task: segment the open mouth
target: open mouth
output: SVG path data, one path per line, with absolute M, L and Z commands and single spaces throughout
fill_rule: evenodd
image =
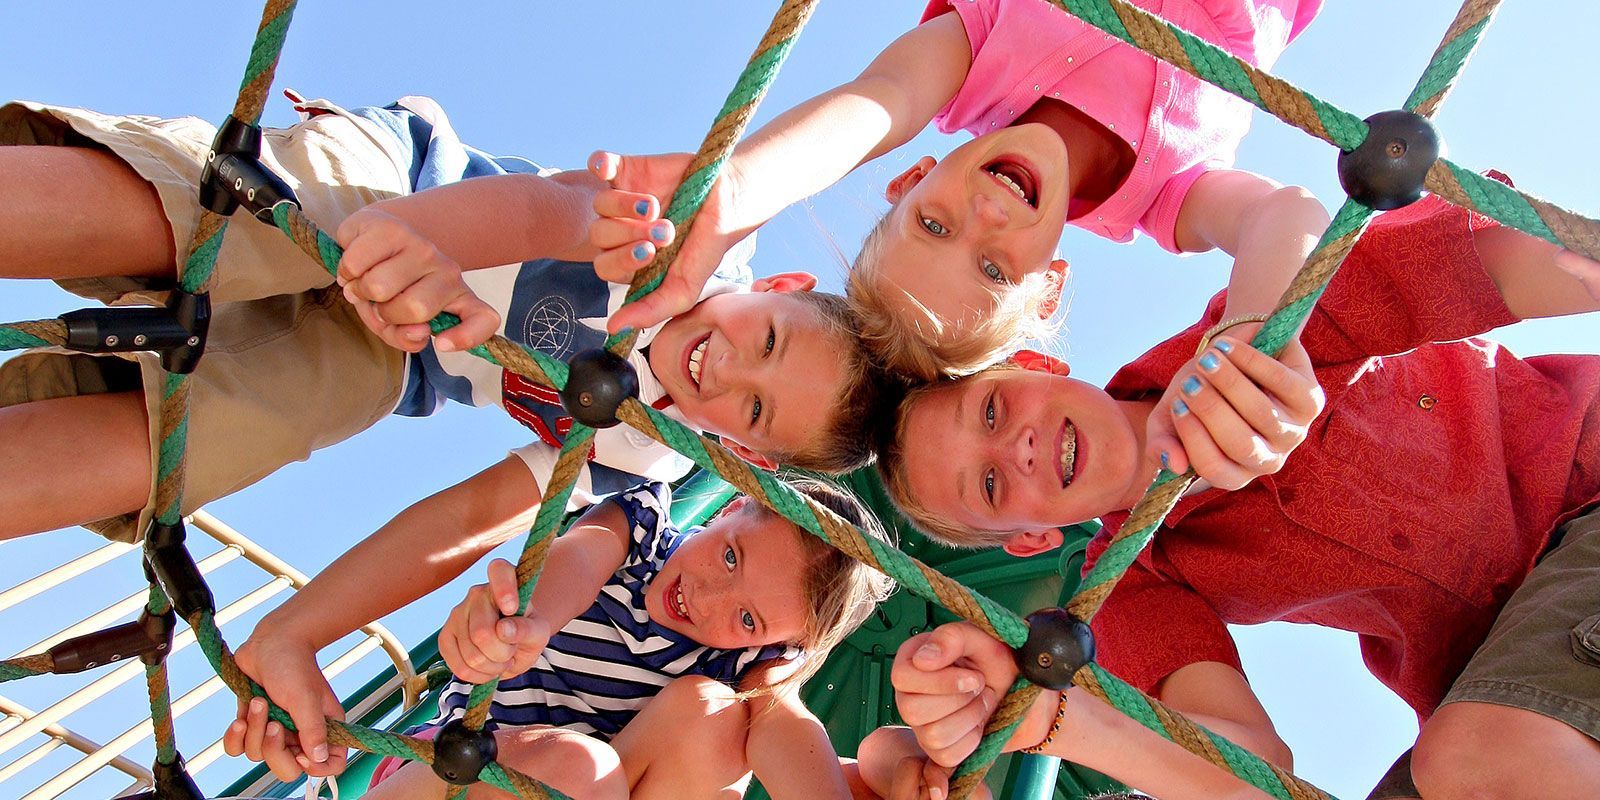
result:
M 1008 159 L 1000 159 L 985 165 L 982 169 L 1031 208 L 1037 209 L 1039 182 L 1032 170 L 1020 162 Z
M 1072 483 L 1075 474 L 1078 446 L 1076 427 L 1068 420 L 1064 423 L 1059 435 L 1058 450 L 1059 455 L 1057 467 L 1063 489 Z
M 680 576 L 666 589 L 662 598 L 667 611 L 675 619 L 684 624 L 690 624 L 691 622 Z
M 686 357 L 686 372 L 693 386 L 697 389 L 701 386 L 701 375 L 703 367 L 703 361 L 707 348 L 710 336 L 709 332 L 690 348 Z

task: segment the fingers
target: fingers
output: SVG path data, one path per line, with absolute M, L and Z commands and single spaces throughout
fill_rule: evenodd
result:
M 622 221 L 631 220 L 640 222 L 646 225 L 658 218 L 660 214 L 660 202 L 656 196 L 645 192 L 631 191 L 613 188 L 598 192 L 595 196 L 593 208 L 598 217 Z
M 918 742 L 930 756 L 950 753 L 964 742 L 971 740 L 971 746 L 976 747 L 975 733 L 980 739 L 985 725 L 997 704 L 997 697 L 993 689 L 985 688 L 968 703 L 946 716 L 920 725 L 913 725 Z M 957 763 L 966 755 L 968 751 L 953 755 Z M 940 763 L 949 763 L 941 759 Z
M 935 637 L 936 633 L 922 634 L 908 639 L 897 652 L 891 671 L 891 683 L 898 692 L 937 696 L 961 696 L 967 699 L 977 694 L 984 686 L 984 677 L 980 671 L 953 666 L 961 654 L 957 643 L 937 641 Z
M 897 762 L 894 768 L 889 800 L 923 800 L 923 790 L 922 771 L 926 758 L 906 757 Z
M 518 585 L 514 565 L 503 559 L 493 559 L 488 568 L 488 590 L 501 614 L 507 616 L 517 614 L 520 606 Z
M 501 673 L 501 678 L 510 678 L 521 674 L 532 668 L 548 643 L 551 633 L 548 623 L 541 619 L 518 616 L 501 619 L 497 626 L 497 633 L 503 641 L 514 643 L 515 651 L 509 663 Z
M 634 249 L 639 245 L 648 245 L 652 248 L 665 247 L 675 236 L 675 227 L 670 220 L 661 219 L 652 221 L 629 219 L 600 218 L 591 223 L 589 229 L 589 242 L 602 252 L 625 250 L 627 255 L 636 256 Z
M 1306 425 L 1320 412 L 1325 404 L 1325 396 L 1317 382 L 1308 353 L 1298 339 L 1291 341 L 1275 358 L 1259 351 L 1247 344 L 1228 337 L 1219 337 L 1214 344 L 1213 349 L 1223 352 L 1229 362 L 1280 405 L 1289 411 L 1292 418 Z

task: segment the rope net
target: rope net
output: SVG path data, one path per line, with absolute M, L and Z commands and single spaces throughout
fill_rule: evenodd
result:
M 857 560 L 888 574 L 909 591 L 939 604 L 1015 650 L 1029 639 L 1028 621 L 886 543 L 876 540 L 776 478 L 637 399 L 628 399 L 616 417 L 725 479 L 739 490 Z M 1050 0 L 1064 11 L 1349 153 L 1370 135 L 1364 121 L 1123 0 Z M 812 12 L 817 0 L 785 0 L 723 105 L 665 212 L 678 229 L 678 239 L 637 273 L 628 291 L 632 302 L 659 286 L 716 179 Z M 1280 800 L 1328 799 L 1329 795 L 1200 726 L 1090 662 L 1076 671 L 1070 682 L 1189 751 Z M 1591 258 L 1600 258 L 1600 224 L 1441 159 L 1427 171 L 1426 187 L 1443 198 Z M 1347 199 L 1252 344 L 1274 354 L 1292 338 L 1376 211 Z M 1162 471 L 1064 608 L 1087 623 L 1196 476 Z M 595 430 L 575 422 L 562 448 L 517 566 L 520 611 L 525 611 Z M 1499 0 L 1466 0 L 1404 107 L 1429 118 L 1437 112 L 1493 17 Z M 187 375 L 169 373 L 163 393 L 156 519 L 165 525 L 180 525 L 187 412 Z M 232 116 L 251 125 L 258 121 L 295 5 L 294 0 L 268 1 Z M 1042 689 L 1019 677 L 988 722 L 977 750 L 954 773 L 951 796 L 959 800 L 971 794 Z M 468 352 L 549 389 L 567 386 L 568 366 L 537 351 L 498 336 Z M 329 739 L 333 745 L 434 763 L 434 742 L 328 719 Z M 240 698 L 267 696 L 236 664 L 209 607 L 184 613 L 207 659 L 228 687 Z M 179 271 L 182 290 L 202 293 L 211 282 L 228 218 L 207 211 Z M 286 200 L 271 208 L 271 222 L 332 274 L 343 252 L 335 241 Z M 177 763 L 164 668 L 159 660 L 147 668 L 159 764 Z M 67 332 L 60 319 L 0 325 L 0 350 L 63 345 Z M 530 777 L 489 761 L 476 778 L 527 799 L 565 797 Z M 0 661 L 0 682 L 54 671 L 48 654 Z M 474 686 L 465 724 L 482 729 L 496 683 Z M 632 351 L 636 331 L 609 336 L 605 347 L 619 356 Z M 153 581 L 148 612 L 163 613 L 171 602 Z M 269 702 L 269 716 L 291 730 L 295 725 L 285 710 Z M 460 321 L 446 312 L 431 322 L 436 334 Z

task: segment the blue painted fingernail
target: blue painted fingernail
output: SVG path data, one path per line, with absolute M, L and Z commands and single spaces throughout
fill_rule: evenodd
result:
M 1225 340 L 1217 340 L 1214 344 L 1217 350 L 1218 350 L 1225 354 L 1231 353 L 1233 351 L 1233 347 L 1232 343 Z
M 1184 394 L 1192 396 L 1198 393 L 1201 389 L 1202 385 L 1198 377 L 1191 375 L 1182 382 L 1181 389 Z
M 650 207 L 648 200 L 640 200 L 636 202 L 635 208 L 636 214 L 642 217 L 648 214 Z
M 639 244 L 633 249 L 632 253 L 636 261 L 645 261 L 649 258 L 650 248 L 644 244 Z
M 1169 454 L 1164 451 L 1160 453 L 1160 461 L 1163 469 L 1166 469 L 1170 471 L 1170 461 Z
M 1218 369 L 1220 362 L 1216 354 L 1208 352 L 1198 360 L 1199 366 L 1204 370 L 1208 372 L 1213 372 Z
M 665 242 L 668 237 L 668 231 L 666 223 L 662 222 L 653 226 L 651 230 L 651 238 L 658 242 Z
M 1189 413 L 1189 408 L 1185 402 L 1181 400 L 1175 400 L 1172 407 L 1174 414 L 1181 417 Z

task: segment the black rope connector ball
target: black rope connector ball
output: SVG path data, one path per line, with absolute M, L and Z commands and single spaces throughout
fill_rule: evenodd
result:
M 1045 608 L 1028 615 L 1029 634 L 1025 644 L 1013 652 L 1022 675 L 1034 684 L 1047 689 L 1060 690 L 1068 687 L 1078 669 L 1094 660 L 1095 650 L 1094 638 L 1089 625 L 1060 608 Z
M 434 760 L 431 766 L 437 776 L 452 785 L 469 785 L 478 781 L 482 769 L 497 759 L 497 743 L 491 731 L 469 729 L 461 718 L 457 718 L 443 725 L 434 740 Z
M 638 377 L 632 365 L 622 358 L 604 349 L 592 349 L 575 354 L 568 363 L 569 371 L 566 387 L 559 392 L 565 411 L 576 420 L 593 428 L 608 428 L 618 424 L 617 411 L 625 400 L 639 397 Z
M 1341 187 L 1354 200 L 1379 211 L 1393 210 L 1413 203 L 1422 198 L 1427 173 L 1440 156 L 1440 140 L 1431 121 L 1414 112 L 1396 110 L 1381 112 L 1365 119 L 1370 131 L 1363 143 L 1353 151 L 1340 153 L 1337 166 Z

